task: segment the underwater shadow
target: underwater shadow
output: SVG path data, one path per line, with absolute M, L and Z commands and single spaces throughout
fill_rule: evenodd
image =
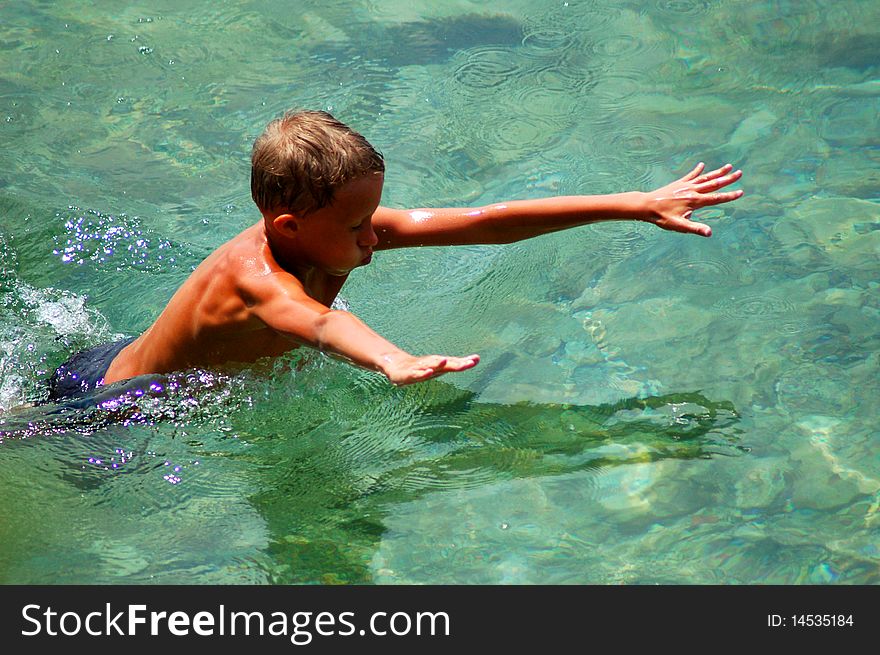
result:
M 582 473 L 601 475 L 630 466 L 665 460 L 691 460 L 744 454 L 738 413 L 731 402 L 715 401 L 698 392 L 677 393 L 592 405 L 519 402 L 512 404 L 482 402 L 474 391 L 462 390 L 441 379 L 397 389 L 370 373 L 335 364 L 332 372 L 319 365 L 291 373 L 293 385 L 277 379 L 266 382 L 269 394 L 247 386 L 234 390 L 229 377 L 191 374 L 175 377 L 169 386 L 147 378 L 105 388 L 76 400 L 25 407 L 0 415 L 0 451 L 21 462 L 16 446 L 43 448 L 55 459 L 54 474 L 82 492 L 95 491 L 118 475 L 161 468 L 162 462 L 139 457 L 143 449 L 163 450 L 163 440 L 174 438 L 175 424 L 206 434 L 212 454 L 237 462 L 257 491 L 246 498 L 264 522 L 270 539 L 267 549 L 243 564 L 258 569 L 269 583 L 363 583 L 372 581 L 371 560 L 386 531 L 387 518 L 400 506 L 436 493 L 466 493 L 517 479 L 547 479 Z M 94 452 L 112 452 L 121 444 L 130 444 L 135 467 L 109 473 L 100 467 L 84 466 L 77 456 L 86 441 Z M 216 430 L 218 418 L 228 432 L 221 434 Z M 251 404 L 245 400 L 258 395 L 263 399 Z M 133 483 L 132 494 L 143 488 Z
M 314 47 L 311 52 L 313 56 L 325 61 L 336 61 L 343 64 L 362 59 L 381 63 L 385 66 L 397 69 L 405 66 L 438 64 L 448 60 L 458 51 L 475 47 L 492 45 L 512 47 L 521 45 L 524 35 L 523 25 L 512 16 L 500 14 L 471 14 L 401 22 L 388 25 L 375 22 L 359 24 L 357 33 L 350 35 L 350 43 L 326 42 Z
M 684 460 L 743 455 L 749 450 L 741 441 L 740 417 L 731 402 L 711 400 L 699 392 L 676 393 L 591 406 L 528 403 L 506 404 L 480 402 L 476 394 L 439 381 L 412 387 L 364 389 L 358 404 L 328 403 L 324 420 L 315 421 L 300 435 L 272 434 L 272 426 L 264 422 L 265 441 L 257 443 L 268 475 L 250 501 L 265 520 L 273 540 L 259 563 L 271 582 L 285 584 L 306 582 L 369 583 L 372 579 L 370 563 L 386 529 L 385 520 L 398 504 L 408 503 L 438 492 L 464 492 L 514 479 L 554 477 L 671 459 Z

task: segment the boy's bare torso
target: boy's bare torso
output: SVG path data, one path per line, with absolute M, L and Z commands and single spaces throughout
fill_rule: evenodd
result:
M 250 363 L 264 357 L 276 357 L 298 346 L 291 338 L 271 328 L 251 310 L 268 294 L 278 293 L 279 287 L 297 287 L 324 306 L 330 306 L 348 276 L 312 275 L 307 289 L 277 262 L 269 246 L 262 220 L 220 247 L 201 263 L 175 294 L 154 324 L 115 358 L 104 377 L 105 384 L 148 373 L 163 373 L 195 366 L 215 367 L 236 362 Z

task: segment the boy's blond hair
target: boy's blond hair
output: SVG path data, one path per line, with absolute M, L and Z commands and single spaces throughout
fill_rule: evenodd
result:
M 270 122 L 254 144 L 252 154 L 251 189 L 253 199 L 263 214 L 281 210 L 304 216 L 331 204 L 335 191 L 348 182 L 365 174 L 385 171 L 383 156 L 361 135 L 324 111 L 291 111 Z

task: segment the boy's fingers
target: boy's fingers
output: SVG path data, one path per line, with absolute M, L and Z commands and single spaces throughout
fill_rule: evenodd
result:
M 695 234 L 706 237 L 712 236 L 712 230 L 708 225 L 692 221 L 689 218 L 693 211 L 687 211 L 681 218 L 673 219 L 660 225 L 665 229 L 681 233 L 690 234 Z
M 708 181 L 725 174 L 732 170 L 733 166 L 729 163 L 715 170 L 705 174 L 701 176 L 694 180 L 695 183 L 698 184 Z
M 694 234 L 705 237 L 709 237 L 713 234 L 711 228 L 707 225 L 690 221 L 686 221 L 681 223 L 676 224 L 672 229 L 678 232 L 689 234 Z
M 452 371 L 461 371 L 475 366 L 479 360 L 479 356 L 475 355 L 457 358 L 450 358 L 447 363 L 446 369 Z
M 695 190 L 700 193 L 707 193 L 721 188 L 735 182 L 741 178 L 743 172 L 738 170 L 736 172 L 695 184 L 694 189 Z
M 738 199 L 744 194 L 743 190 L 736 190 L 736 191 L 708 194 L 702 195 L 701 204 L 705 206 L 720 204 Z
M 479 361 L 479 355 L 472 355 L 461 359 L 462 365 L 462 369 L 470 368 L 476 365 Z
M 704 167 L 704 163 L 700 162 L 693 170 L 681 179 L 685 181 L 690 181 L 697 177 L 700 174 Z
M 707 225 L 699 223 L 692 223 L 692 233 L 705 237 L 712 237 L 712 232 L 711 228 Z
M 406 378 L 394 384 L 399 386 L 419 382 L 451 372 L 466 370 L 476 365 L 480 359 L 478 355 L 472 355 L 465 357 L 448 357 L 436 355 L 423 357 L 414 368 L 410 370 Z

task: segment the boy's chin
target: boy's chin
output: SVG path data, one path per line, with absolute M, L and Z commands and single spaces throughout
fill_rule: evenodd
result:
M 368 265 L 372 260 L 373 255 L 370 254 L 359 262 L 346 268 L 325 268 L 323 269 L 326 274 L 333 276 L 347 276 L 355 269 L 362 266 Z
M 325 268 L 324 273 L 330 276 L 337 277 L 343 277 L 348 275 L 355 269 L 363 264 L 358 264 L 352 267 L 342 268 Z

